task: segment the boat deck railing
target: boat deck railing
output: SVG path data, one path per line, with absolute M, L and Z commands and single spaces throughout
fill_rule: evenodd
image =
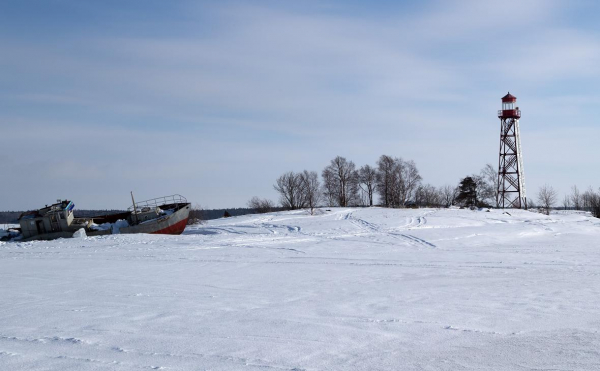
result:
M 176 195 L 165 196 L 143 201 L 137 202 L 133 205 L 128 208 L 128 211 L 134 211 L 134 208 L 140 210 L 146 208 L 155 208 L 167 204 L 188 203 L 187 199 L 179 194 L 174 194 Z

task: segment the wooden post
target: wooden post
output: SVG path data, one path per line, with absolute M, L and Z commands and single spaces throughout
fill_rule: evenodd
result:
M 137 215 L 137 210 L 133 194 L 132 190 L 131 192 L 131 196 L 134 210 L 135 220 L 136 224 L 140 223 L 139 222 Z

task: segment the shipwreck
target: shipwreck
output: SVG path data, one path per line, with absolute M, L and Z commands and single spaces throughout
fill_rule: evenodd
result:
M 17 230 L 20 236 L 13 238 L 21 241 L 42 240 L 51 240 L 61 238 L 69 238 L 77 235 L 98 236 L 112 234 L 134 234 L 139 233 L 180 235 L 184 230 L 188 221 L 190 210 L 190 203 L 181 195 L 165 196 L 135 203 L 132 193 L 132 205 L 125 212 L 84 218 L 74 217 L 74 203 L 69 200 L 60 200 L 56 203 L 37 210 L 22 213 L 18 219 L 20 226 Z

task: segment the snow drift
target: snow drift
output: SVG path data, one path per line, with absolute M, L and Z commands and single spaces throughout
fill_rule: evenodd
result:
M 7 243 L 0 246 L 0 370 L 65 369 L 82 370 L 189 369 L 244 370 L 428 370 L 599 369 L 600 267 L 600 221 L 584 214 L 565 213 L 548 216 L 511 209 L 510 215 L 497 211 L 440 210 L 434 209 L 404 210 L 372 209 L 331 209 L 313 217 L 302 211 L 247 216 L 216 220 L 186 230 L 183 235 L 111 235 L 72 240 L 64 239 L 48 242 Z

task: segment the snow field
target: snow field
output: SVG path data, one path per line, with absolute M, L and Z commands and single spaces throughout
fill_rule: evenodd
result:
M 221 219 L 190 228 L 182 236 L 146 235 L 113 235 L 46 242 L 7 243 L 0 246 L 0 370 L 239 370 L 485 370 L 540 369 L 586 370 L 600 369 L 600 221 L 583 214 L 565 213 L 549 216 L 518 210 L 503 211 L 352 209 L 334 208 L 311 217 L 304 210 Z

